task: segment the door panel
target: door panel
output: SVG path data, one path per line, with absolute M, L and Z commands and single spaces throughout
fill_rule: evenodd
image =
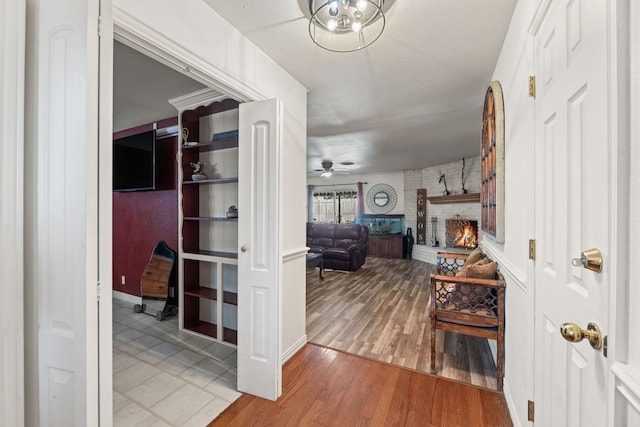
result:
M 26 424 L 31 425 L 98 425 L 98 303 L 97 299 L 98 221 L 98 55 L 98 1 L 65 0 L 56 2 L 32 1 L 27 9 L 27 90 L 26 115 L 30 123 L 25 134 L 25 210 L 28 218 L 25 225 L 25 311 L 33 316 L 28 326 L 27 365 L 28 385 L 26 405 Z
M 274 400 L 281 394 L 281 374 L 280 323 L 279 318 L 281 279 L 279 208 L 279 155 L 282 142 L 282 103 L 275 100 L 239 104 L 239 213 L 238 242 L 239 246 L 238 273 L 238 390 Z
M 594 2 L 582 0 L 557 0 L 552 2 L 536 35 L 536 75 L 541 77 L 536 98 L 536 237 L 539 243 L 536 265 L 536 317 L 537 321 L 536 372 L 535 395 L 538 403 L 536 418 L 543 426 L 598 426 L 606 424 L 607 380 L 607 364 L 602 351 L 594 350 L 585 339 L 578 343 L 568 343 L 559 332 L 560 325 L 567 322 L 575 323 L 586 329 L 588 322 L 596 322 L 605 335 L 608 327 L 608 258 L 610 244 L 607 233 L 610 216 L 607 194 L 610 181 L 608 101 L 607 91 L 607 2 Z M 605 269 L 599 273 L 571 265 L 571 260 L 591 247 L 600 249 L 605 258 Z

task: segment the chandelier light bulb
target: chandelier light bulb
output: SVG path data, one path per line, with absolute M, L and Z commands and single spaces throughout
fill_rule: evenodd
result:
M 385 27 L 384 0 L 308 0 L 311 17 L 309 21 L 309 33 L 314 43 L 324 49 L 334 52 L 355 52 L 367 47 L 379 38 Z
M 356 6 L 356 8 L 360 11 L 365 11 L 368 5 L 368 1 L 366 0 L 358 0 Z

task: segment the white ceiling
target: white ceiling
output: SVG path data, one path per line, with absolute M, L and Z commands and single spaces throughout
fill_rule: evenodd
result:
M 204 86 L 177 71 L 165 66 L 127 46 L 118 42 L 114 42 L 114 95 L 113 127 L 114 131 L 118 131 L 149 123 L 177 115 L 177 111 L 167 100 L 202 89 Z
M 308 36 L 308 0 L 203 0 L 308 88 L 308 171 L 319 169 L 323 159 L 332 160 L 335 166 L 349 169 L 354 173 L 388 172 L 422 168 L 479 155 L 482 113 L 484 94 L 490 81 L 516 0 L 386 0 L 386 29 L 378 41 L 361 51 L 349 53 L 331 53 L 316 46 Z M 132 101 L 140 101 L 133 93 L 137 86 L 129 88 Z M 354 162 L 352 166 L 341 167 L 340 162 Z M 126 73 L 133 71 L 132 67 L 127 67 Z M 166 87 L 166 81 L 157 84 Z

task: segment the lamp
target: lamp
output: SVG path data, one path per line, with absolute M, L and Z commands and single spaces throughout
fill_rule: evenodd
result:
M 384 0 L 309 0 L 309 5 L 311 16 L 309 23 L 309 33 L 314 43 L 327 50 L 334 52 L 353 52 L 367 47 L 379 38 L 385 27 Z

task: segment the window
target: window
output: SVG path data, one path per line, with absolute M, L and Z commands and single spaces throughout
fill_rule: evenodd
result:
M 334 191 L 318 192 L 314 192 L 313 197 L 313 210 L 314 222 L 319 223 L 354 223 L 356 219 L 357 191 L 346 191 L 342 190 L 338 191 Z
M 485 234 L 491 236 L 499 243 L 504 242 L 504 145 L 505 141 L 504 124 L 504 106 L 501 86 L 498 81 L 493 81 L 486 92 L 483 116 L 481 175 L 482 184 L 481 199 L 482 229 Z

